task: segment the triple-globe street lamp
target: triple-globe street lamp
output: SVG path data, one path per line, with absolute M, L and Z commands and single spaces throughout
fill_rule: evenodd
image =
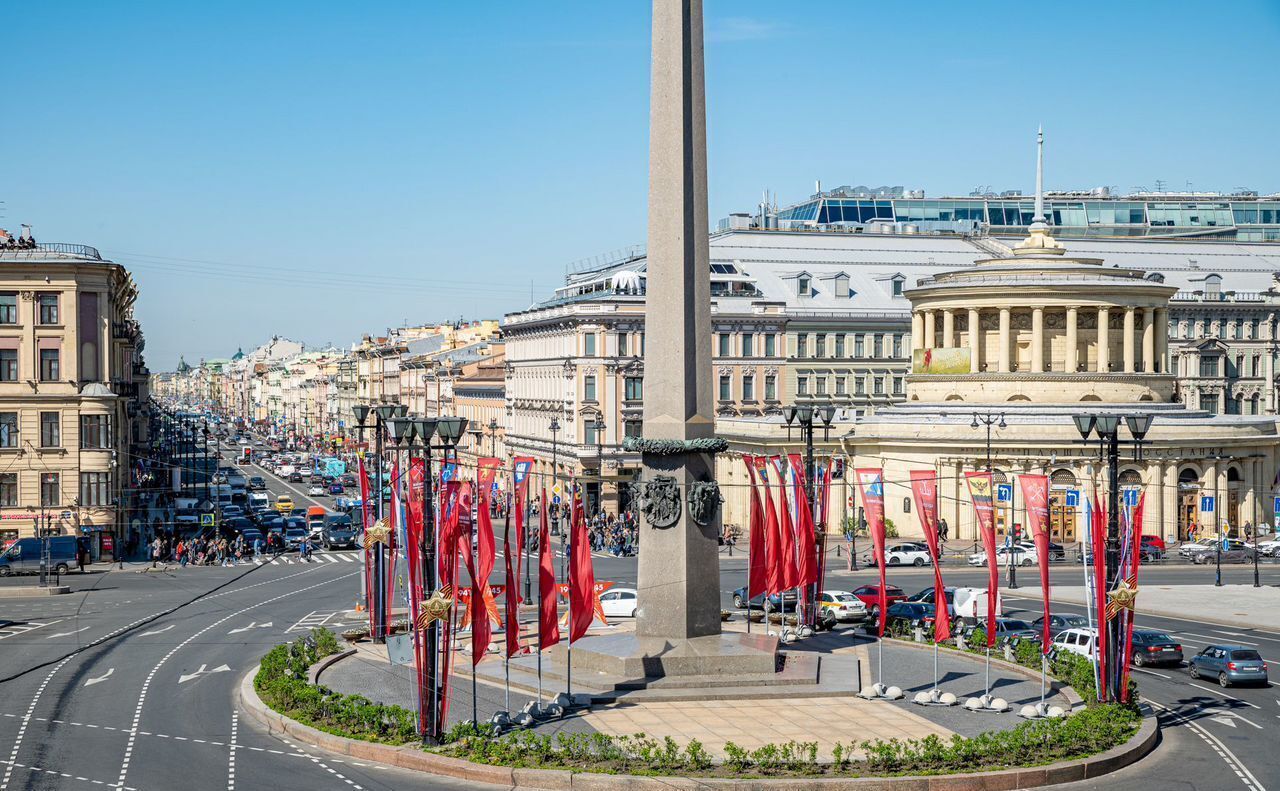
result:
M 826 534 L 819 522 L 818 504 L 815 495 L 816 490 L 814 448 L 814 431 L 820 421 L 824 434 L 824 441 L 829 440 L 829 430 L 835 415 L 835 407 L 830 405 L 819 406 L 795 405 L 785 408 L 783 415 L 788 429 L 788 442 L 793 425 L 798 428 L 805 445 L 805 488 L 810 510 L 811 520 L 815 527 L 820 579 L 823 575 L 826 560 L 825 545 Z M 810 629 L 816 625 L 816 618 L 819 582 L 815 581 L 809 585 L 807 599 L 813 605 L 805 611 L 804 622 Z

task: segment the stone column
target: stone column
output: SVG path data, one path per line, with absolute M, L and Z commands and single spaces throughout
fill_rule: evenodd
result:
M 1214 503 L 1215 511 L 1211 513 L 1201 513 L 1199 523 L 1206 536 L 1212 536 L 1215 522 L 1215 513 L 1220 521 L 1221 514 L 1221 490 L 1215 491 L 1218 479 L 1216 461 L 1209 460 L 1205 467 L 1200 496 L 1209 495 L 1219 495 Z
M 1124 309 L 1123 324 L 1123 341 L 1122 345 L 1123 355 L 1123 370 L 1127 373 L 1132 373 L 1136 371 L 1135 350 L 1135 308 L 1129 306 Z
M 981 371 L 981 346 L 980 313 L 978 309 L 968 309 L 968 326 L 967 331 L 971 362 L 971 373 L 977 373 Z
M 923 346 L 924 334 L 924 321 L 921 312 L 917 311 L 913 311 L 912 316 L 912 326 L 911 330 L 912 342 L 911 348 L 914 350 L 926 348 Z
M 1033 372 L 1039 373 L 1044 371 L 1044 316 L 1042 307 L 1034 307 L 1032 311 L 1032 333 L 1031 366 Z
M 1065 350 L 1064 372 L 1077 372 L 1079 367 L 1078 360 L 1078 326 L 1077 308 L 1073 306 L 1066 309 Z
M 1098 311 L 1097 350 L 1097 372 L 1105 372 L 1110 370 L 1109 343 L 1109 307 L 1099 307 Z
M 1003 373 L 1011 371 L 1010 340 L 1011 313 L 1010 308 L 1002 307 L 999 311 L 999 371 Z
M 1162 514 L 1160 523 L 1161 535 L 1168 541 L 1178 540 L 1178 520 L 1179 516 L 1177 462 L 1162 464 L 1163 483 L 1160 500 Z
M 648 273 L 645 370 L 647 383 L 643 420 L 645 439 L 682 442 L 714 437 L 711 371 L 711 341 L 702 0 L 655 0 L 653 4 L 648 222 Z M 667 455 L 643 453 L 643 480 L 649 484 L 661 475 L 675 478 L 679 516 L 673 525 L 658 528 L 644 518 L 639 539 L 645 548 L 639 560 L 636 637 L 660 639 L 677 646 L 689 639 L 720 634 L 720 583 L 717 539 L 721 520 L 717 509 L 705 526 L 694 523 L 685 500 L 693 482 L 713 480 L 715 462 L 710 454 L 686 452 Z
M 943 348 L 953 348 L 955 345 L 955 332 L 954 311 L 946 308 L 943 312 L 943 331 L 942 344 Z
M 936 345 L 936 322 L 935 315 L 936 311 L 932 310 L 928 310 L 924 312 L 924 349 L 933 349 Z
M 1150 374 L 1155 373 L 1156 348 L 1155 337 L 1155 308 L 1148 307 L 1143 309 L 1142 361 L 1144 372 Z

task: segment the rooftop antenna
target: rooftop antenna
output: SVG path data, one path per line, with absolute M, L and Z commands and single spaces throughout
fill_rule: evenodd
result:
M 1162 179 L 1156 179 L 1154 183 L 1156 192 L 1164 192 L 1165 190 L 1166 182 Z

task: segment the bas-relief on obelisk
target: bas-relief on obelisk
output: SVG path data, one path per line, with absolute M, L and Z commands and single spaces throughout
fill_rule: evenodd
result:
M 715 437 L 711 390 L 710 274 L 709 264 L 702 0 L 653 0 L 650 163 L 647 269 L 645 386 L 643 437 L 628 442 L 643 455 L 636 634 L 587 639 L 575 648 L 575 662 L 606 673 L 653 676 L 773 672 L 776 640 L 721 632 L 718 545 L 720 498 L 714 482 L 715 454 L 725 443 Z

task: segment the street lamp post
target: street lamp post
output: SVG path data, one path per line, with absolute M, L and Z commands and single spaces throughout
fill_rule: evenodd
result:
M 974 412 L 970 428 L 977 429 L 980 425 L 986 428 L 985 449 L 985 470 L 988 475 L 992 475 L 992 428 L 1006 429 L 1007 425 L 1003 413 L 988 413 L 982 414 Z M 1014 553 L 1010 551 L 1007 566 L 1007 587 L 1014 589 L 1018 588 L 1016 576 L 1016 565 L 1013 561 Z M 994 559 L 988 559 L 990 563 Z
M 365 428 L 362 419 L 372 412 L 375 419 L 372 427 L 375 433 L 375 519 L 381 521 L 384 517 L 383 472 L 384 436 L 387 432 L 388 421 L 394 417 L 403 417 L 408 408 L 401 405 L 379 405 L 373 408 L 361 406 L 356 409 L 357 418 L 361 420 L 361 429 Z M 372 636 L 376 644 L 385 642 L 386 631 L 385 546 L 382 542 L 377 542 L 373 551 L 373 581 L 372 587 L 374 601 L 369 604 L 374 615 L 374 632 Z
M 1122 416 L 1117 414 L 1076 414 L 1073 419 L 1083 440 L 1087 441 L 1092 433 L 1096 431 L 1108 468 L 1108 498 L 1106 560 L 1106 590 L 1110 591 L 1121 582 L 1120 557 L 1119 515 L 1120 495 L 1118 483 L 1119 471 L 1119 428 Z M 1106 665 L 1113 678 L 1107 682 L 1105 695 L 1117 700 L 1122 691 L 1118 688 L 1122 673 L 1118 663 L 1123 657 L 1123 635 L 1119 619 L 1111 619 L 1107 625 Z M 1142 459 L 1142 443 L 1151 426 L 1152 414 L 1137 414 L 1123 416 L 1132 438 L 1136 459 Z M 1106 602 L 1097 602 L 1098 613 L 1105 612 Z
M 815 420 L 821 420 L 824 432 L 824 442 L 829 438 L 829 428 L 834 418 L 835 408 L 829 404 L 821 407 L 803 406 L 790 406 L 783 412 L 788 429 L 788 442 L 793 424 L 797 425 L 805 445 L 805 488 L 812 522 L 815 527 L 820 578 L 825 575 L 825 533 L 819 525 L 819 514 L 816 493 L 814 450 L 814 438 Z M 816 607 L 806 607 L 804 618 L 806 626 L 813 628 L 816 623 Z M 815 581 L 809 585 L 806 604 L 817 602 L 819 581 Z
M 496 457 L 496 434 L 499 427 L 499 424 L 496 418 L 491 418 L 487 425 L 487 427 L 490 433 L 491 447 L 491 457 Z
M 603 436 L 606 426 L 602 416 L 598 415 L 592 425 L 595 436 L 597 449 L 596 464 L 597 479 L 596 486 L 596 496 L 593 510 L 598 513 L 603 512 L 603 489 L 604 481 Z

